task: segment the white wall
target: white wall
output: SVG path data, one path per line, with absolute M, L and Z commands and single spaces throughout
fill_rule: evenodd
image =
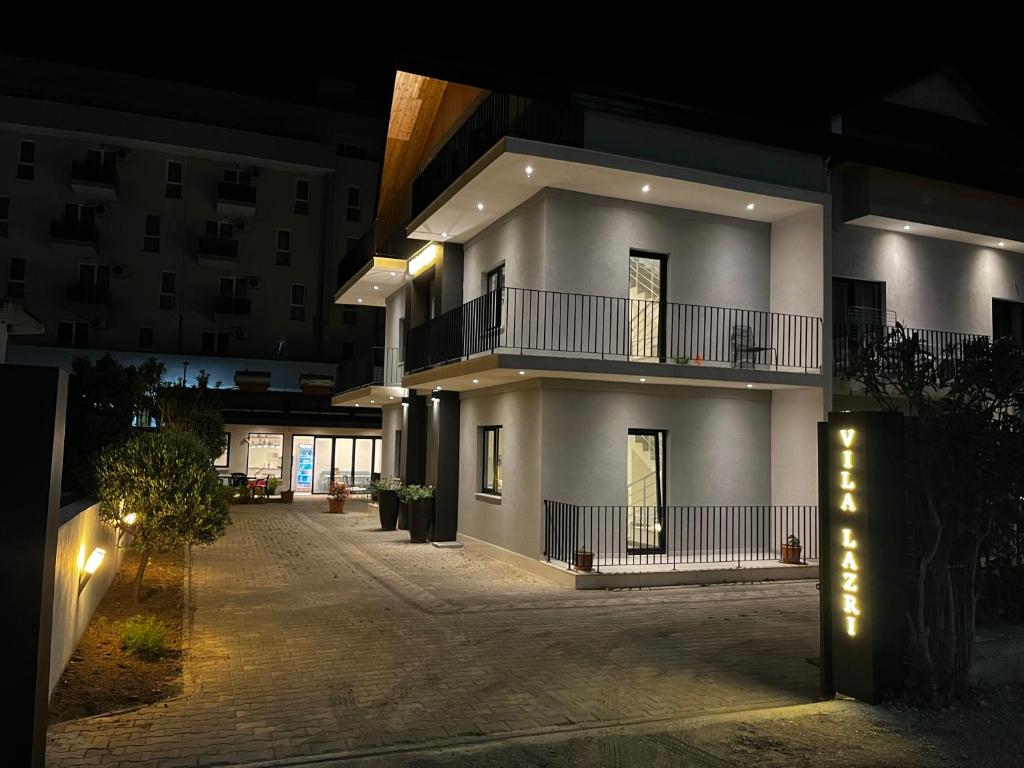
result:
M 50 658 L 49 694 L 51 695 L 89 622 L 116 574 L 123 557 L 123 550 L 117 547 L 117 530 L 100 520 L 98 503 L 83 501 L 61 509 L 62 523 L 58 532 L 55 573 Z M 105 550 L 106 556 L 96 572 L 79 592 L 80 575 L 85 562 L 96 547 Z
M 770 309 L 774 312 L 797 314 L 824 317 L 823 212 L 821 208 L 814 208 L 775 222 L 771 226 L 771 242 Z
M 467 302 L 485 293 L 485 274 L 504 262 L 506 285 L 513 287 L 544 289 L 544 252 L 545 196 L 541 192 L 488 228 L 478 236 L 465 244 L 463 260 L 463 301 Z
M 541 505 L 541 390 L 535 383 L 511 390 L 489 390 L 482 393 L 463 394 L 460 404 L 460 437 L 459 532 L 533 558 L 538 558 L 542 550 Z M 481 455 L 480 427 L 496 425 L 503 427 L 503 494 L 500 501 L 479 499 Z
M 381 473 L 382 477 L 397 477 L 400 473 L 400 468 L 395 466 L 395 432 L 403 429 L 403 409 L 400 404 L 381 407 L 382 415 L 382 424 L 381 437 L 382 452 Z
M 776 505 L 814 505 L 818 504 L 817 433 L 817 423 L 825 417 L 825 396 L 822 389 L 815 388 L 773 389 L 771 396 L 771 504 Z
M 842 226 L 836 234 L 833 257 L 834 275 L 886 282 L 886 309 L 894 310 L 900 321 L 912 327 L 935 330 L 966 332 L 991 335 L 992 329 L 992 298 L 1024 302 L 1024 255 L 988 247 L 885 231 L 848 224 Z

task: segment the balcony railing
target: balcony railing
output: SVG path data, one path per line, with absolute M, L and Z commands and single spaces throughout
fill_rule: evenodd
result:
M 215 299 L 215 313 L 220 315 L 241 316 L 249 316 L 251 313 L 251 297 L 239 296 L 218 295 Z
M 833 324 L 833 353 L 835 372 L 845 373 L 858 367 L 865 354 L 872 349 L 885 349 L 887 345 L 895 344 L 903 338 L 895 325 L 853 321 Z M 973 343 L 988 340 L 985 335 L 904 327 L 903 332 L 907 339 L 917 339 L 919 352 L 954 364 L 964 359 L 964 355 Z
M 237 259 L 238 255 L 238 241 L 232 238 L 225 238 L 204 236 L 200 237 L 198 251 L 200 256 L 224 259 Z
M 412 184 L 412 217 L 419 215 L 423 210 L 502 138 L 510 136 L 575 147 L 582 146 L 583 130 L 582 111 L 577 107 L 541 101 L 494 91 L 489 95 L 441 148 Z
M 566 357 L 594 358 L 784 371 L 821 372 L 822 319 L 816 317 L 743 309 L 705 306 L 504 287 L 500 292 L 490 292 L 407 332 L 406 372 L 416 371 L 490 352 L 531 352 Z
M 240 203 L 246 205 L 255 206 L 256 202 L 256 189 L 255 185 L 230 182 L 219 182 L 217 190 L 218 199 L 233 203 Z
M 339 365 L 336 380 L 338 382 L 339 392 L 343 392 L 373 385 L 379 386 L 400 387 L 404 367 L 400 357 L 400 350 L 396 348 L 374 347 L 365 354 Z
M 91 163 L 84 161 L 73 161 L 71 177 L 73 181 L 89 184 L 100 184 L 106 186 L 116 186 L 118 182 L 118 174 L 116 165 L 110 164 Z
M 781 545 L 792 535 L 800 539 L 802 561 L 817 560 L 819 556 L 818 506 L 585 506 L 545 500 L 544 557 L 572 568 L 576 551 L 592 552 L 595 570 L 644 566 L 676 567 L 702 563 L 736 563 L 781 560 Z
M 65 219 L 51 220 L 50 231 L 50 240 L 66 241 L 99 247 L 99 232 L 94 223 L 72 221 Z
M 110 302 L 110 290 L 109 285 L 104 284 L 84 283 L 74 282 L 67 285 L 67 296 L 68 300 L 76 302 L 98 304 L 105 304 Z

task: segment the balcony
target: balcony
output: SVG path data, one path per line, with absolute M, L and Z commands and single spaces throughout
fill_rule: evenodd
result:
M 109 285 L 103 284 L 73 282 L 67 285 L 67 299 L 74 302 L 90 304 L 109 304 L 111 295 Z
M 70 186 L 78 194 L 88 197 L 93 200 L 117 200 L 119 179 L 116 164 L 109 164 L 92 163 L 84 161 L 73 161 Z
M 893 349 L 903 339 L 894 323 L 867 322 L 858 320 L 845 321 L 833 325 L 833 358 L 835 375 L 845 375 L 859 367 L 865 355 Z M 907 340 L 917 343 L 913 352 L 921 359 L 934 359 L 942 364 L 956 366 L 968 355 L 973 344 L 989 341 L 985 335 L 904 327 L 903 332 Z
M 215 299 L 215 309 L 214 313 L 215 317 L 224 317 L 229 318 L 246 317 L 251 314 L 251 301 L 250 297 L 238 296 L 217 295 Z
M 415 219 L 439 196 L 502 138 L 515 137 L 580 148 L 583 140 L 583 111 L 573 106 L 544 102 L 494 91 L 488 96 L 442 147 L 413 182 L 411 219 Z
M 217 189 L 217 202 L 216 206 L 218 213 L 230 216 L 250 217 L 256 214 L 256 185 L 228 182 L 219 182 Z
M 821 374 L 822 320 L 817 317 L 750 310 L 514 288 L 507 288 L 486 294 L 409 331 L 406 338 L 405 386 L 424 385 L 447 374 L 413 375 L 477 357 L 507 355 L 513 359 L 496 365 L 563 373 L 580 372 L 597 375 L 661 377 L 664 384 L 680 379 L 769 382 L 818 385 L 805 379 L 792 379 L 793 375 Z
M 51 220 L 50 231 L 50 238 L 51 248 L 55 251 L 80 255 L 97 255 L 100 241 L 99 231 L 94 223 L 73 221 L 65 219 Z
M 338 390 L 332 401 L 336 405 L 358 405 L 377 406 L 399 400 L 403 395 L 401 384 L 404 368 L 399 348 L 374 347 L 365 354 L 338 366 L 336 379 Z
M 226 263 L 236 263 L 238 258 L 238 241 L 232 238 L 225 238 L 204 236 L 199 239 L 197 255 L 198 263 L 208 266 L 222 267 Z

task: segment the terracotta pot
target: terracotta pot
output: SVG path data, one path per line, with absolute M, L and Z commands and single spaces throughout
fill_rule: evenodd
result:
M 427 543 L 428 535 L 433 514 L 433 498 L 426 498 L 408 503 L 410 540 L 415 543 Z
M 379 496 L 379 517 L 382 530 L 388 531 L 395 530 L 398 521 L 399 513 L 399 505 L 397 491 L 393 490 L 387 490 L 381 489 L 378 494 Z
M 294 499 L 294 490 L 285 490 L 280 492 L 280 499 L 282 503 L 292 503 Z
M 782 564 L 802 564 L 801 555 L 802 549 L 802 545 L 794 545 L 784 544 L 781 546 L 782 554 Z
M 594 553 L 590 551 L 582 550 L 574 552 L 574 564 L 575 570 L 580 571 L 589 572 L 593 570 L 593 565 Z
M 329 513 L 344 513 L 345 500 L 328 499 L 329 503 Z

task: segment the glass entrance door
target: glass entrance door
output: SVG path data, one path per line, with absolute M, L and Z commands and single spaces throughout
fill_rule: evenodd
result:
M 301 493 L 327 494 L 333 482 L 345 483 L 357 494 L 369 493 L 369 483 L 375 478 L 379 478 L 381 469 L 380 437 L 330 437 L 294 436 L 293 441 L 293 487 Z
M 631 251 L 629 258 L 628 294 L 629 299 L 630 341 L 629 353 L 631 359 L 650 362 L 654 362 L 664 359 L 664 338 L 665 264 L 666 258 L 661 255 Z
M 649 430 L 629 429 L 627 439 L 627 554 L 644 554 L 661 553 L 665 551 L 664 524 L 664 488 L 665 432 L 661 430 Z
M 313 488 L 314 438 L 310 436 L 293 436 L 292 461 L 293 467 L 291 484 L 290 488 L 298 493 L 311 493 Z

